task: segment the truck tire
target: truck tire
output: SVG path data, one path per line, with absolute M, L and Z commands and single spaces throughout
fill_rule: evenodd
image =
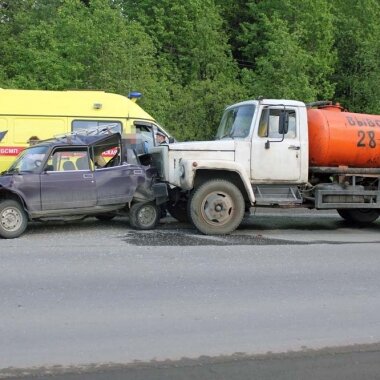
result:
M 129 218 L 131 227 L 136 229 L 145 230 L 154 229 L 158 224 L 160 219 L 161 209 L 153 202 L 139 202 L 132 205 L 129 212 Z
M 204 234 L 209 235 L 213 234 L 217 235 L 224 234 L 228 234 L 235 230 L 240 224 L 244 216 L 245 208 L 245 204 L 243 196 L 240 190 L 233 184 L 227 180 L 215 179 L 206 182 L 192 192 L 188 205 L 188 214 L 191 221 L 196 228 Z
M 348 221 L 348 222 L 362 224 L 368 224 L 374 222 L 379 216 L 380 215 L 378 210 L 374 209 L 337 209 L 338 214 L 344 219 Z
M 18 201 L 12 200 L 5 200 L 0 202 L 0 236 L 3 238 L 10 239 L 18 237 L 25 231 L 28 222 L 28 218 L 26 213 L 22 206 Z

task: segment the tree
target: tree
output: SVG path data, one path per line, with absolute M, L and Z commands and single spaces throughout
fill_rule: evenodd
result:
M 248 2 L 251 12 L 251 21 L 243 23 L 243 32 L 240 38 L 244 45 L 242 49 L 244 58 L 253 63 L 252 69 L 243 69 L 244 80 L 252 96 L 280 97 L 293 98 L 307 101 L 312 100 L 329 98 L 333 95 L 334 86 L 329 80 L 334 69 L 335 59 L 332 17 L 329 2 L 325 0 L 270 0 L 262 2 L 252 1 Z
M 167 89 L 166 108 L 164 113 L 160 114 L 161 120 L 179 139 L 202 139 L 212 137 L 218 124 L 222 109 L 228 104 L 241 99 L 241 85 L 238 79 L 238 68 L 232 57 L 219 7 L 215 5 L 214 0 L 191 0 L 184 2 L 142 0 L 137 2 L 133 0 L 120 0 L 125 16 L 129 20 L 137 20 L 145 27 L 145 31 L 150 35 L 154 42 L 156 50 L 156 63 L 162 77 L 166 79 Z
M 338 54 L 338 60 L 335 72 L 333 77 L 337 84 L 336 97 L 339 101 L 351 110 L 357 112 L 376 113 L 380 113 L 380 87 L 376 84 L 380 82 L 380 26 L 379 22 L 380 12 L 380 4 L 374 0 L 364 0 L 359 3 L 352 0 L 345 1 L 341 0 L 337 0 L 334 4 L 336 39 L 335 44 Z
M 240 68 L 253 68 L 252 62 L 248 61 L 243 55 L 244 43 L 241 38 L 243 31 L 242 25 L 246 23 L 252 22 L 252 14 L 246 0 L 214 0 L 219 8 L 220 6 L 220 13 L 223 19 L 225 31 L 228 37 L 228 41 L 231 47 L 232 55 Z
M 127 23 L 119 10 L 102 0 L 92 0 L 88 6 L 77 0 L 50 1 L 41 0 L 37 1 L 20 1 L 24 6 L 13 10 L 12 16 L 4 25 L 3 31 L 6 36 L 0 43 L 0 49 L 3 59 L 1 63 L 6 77 L 5 85 L 22 88 L 61 89 L 74 88 L 87 88 L 102 89 L 125 94 L 135 86 L 142 88 L 150 88 L 158 76 L 153 61 L 154 48 L 150 38 L 136 22 Z
M 222 72 L 233 76 L 237 73 L 235 64 L 232 58 L 230 48 L 227 42 L 227 37 L 223 29 L 223 22 L 218 9 L 213 0 L 189 0 L 185 2 L 174 2 L 170 0 L 163 0 L 159 2 L 151 0 L 143 0 L 138 2 L 131 0 L 125 0 L 123 8 L 127 18 L 139 20 L 145 27 L 146 32 L 150 34 L 154 40 L 157 51 L 157 59 L 161 69 L 176 83 L 186 85 L 195 80 L 202 80 L 213 79 Z

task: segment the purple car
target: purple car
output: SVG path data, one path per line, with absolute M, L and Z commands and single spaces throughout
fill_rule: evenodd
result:
M 167 201 L 167 184 L 155 182 L 155 169 L 140 165 L 133 150 L 123 146 L 120 134 L 107 132 L 96 135 L 67 135 L 42 142 L 26 149 L 19 155 L 9 169 L 0 175 L 0 238 L 14 238 L 19 236 L 25 231 L 28 221 L 43 221 L 51 219 L 70 220 L 94 216 L 101 220 L 109 220 L 119 214 L 128 214 L 131 226 L 138 229 L 150 229 L 155 227 L 159 221 L 161 210 L 160 205 Z

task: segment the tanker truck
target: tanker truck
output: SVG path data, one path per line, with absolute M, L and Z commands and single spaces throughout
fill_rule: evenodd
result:
M 317 102 L 310 104 L 292 100 L 258 99 L 237 103 L 226 108 L 213 141 L 204 141 L 176 143 L 152 148 L 150 152 L 152 161 L 158 169 L 161 180 L 168 184 L 170 196 L 168 210 L 179 221 L 189 220 L 203 234 L 229 234 L 238 227 L 246 213 L 254 207 L 303 207 L 320 210 L 335 209 L 342 218 L 357 225 L 374 222 L 380 214 L 380 116 L 346 112 L 340 105 L 329 102 Z

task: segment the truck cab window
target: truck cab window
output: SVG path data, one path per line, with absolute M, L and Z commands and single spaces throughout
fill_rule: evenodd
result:
M 216 135 L 215 139 L 232 138 L 246 138 L 249 134 L 255 109 L 255 105 L 245 105 L 226 110 L 223 116 Z
M 145 145 L 147 149 L 156 146 L 154 138 L 153 127 L 151 124 L 135 123 L 135 127 L 137 135 L 137 137 L 140 142 L 141 143 Z
M 268 138 L 282 138 L 282 134 L 279 133 L 279 129 L 280 113 L 284 110 L 280 109 L 275 109 L 265 108 L 262 112 L 260 119 L 258 131 L 258 136 Z M 296 114 L 294 110 L 287 110 L 285 111 L 288 115 L 288 130 L 286 134 L 285 133 L 285 138 L 296 138 Z

